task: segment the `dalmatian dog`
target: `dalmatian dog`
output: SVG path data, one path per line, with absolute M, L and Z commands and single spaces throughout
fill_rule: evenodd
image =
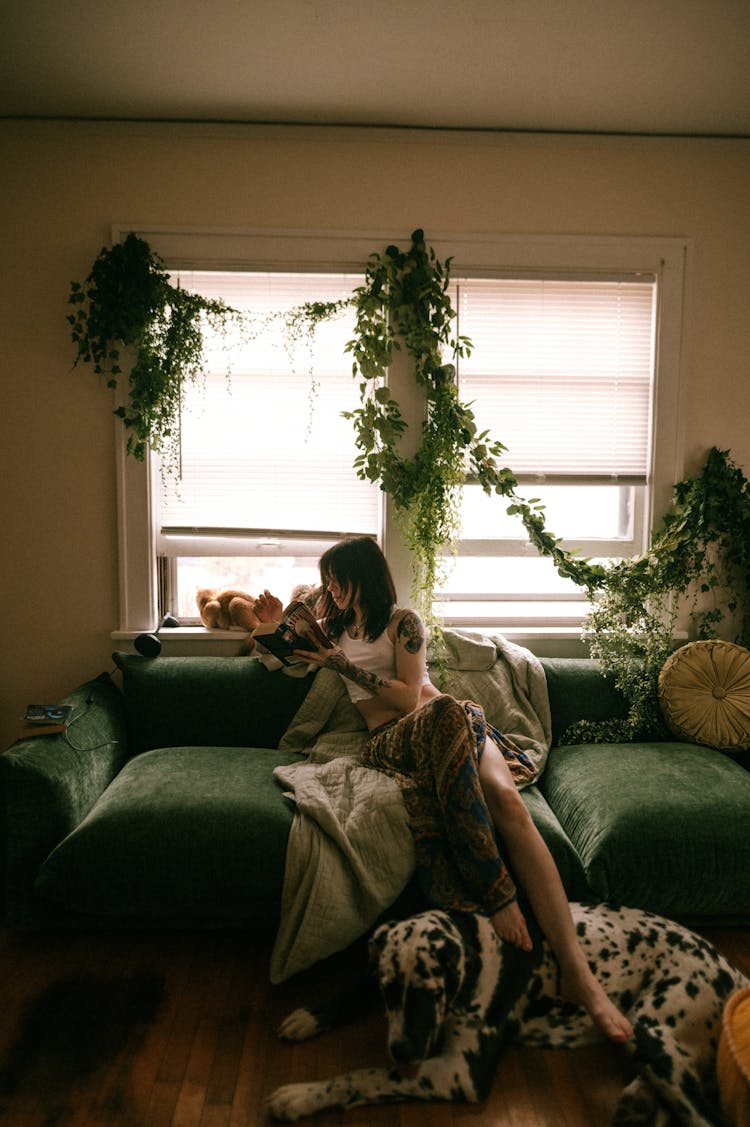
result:
M 270 1095 L 267 1106 L 275 1118 L 291 1122 L 325 1108 L 414 1100 L 482 1102 L 489 1094 L 504 1041 L 545 1048 L 575 1048 L 603 1039 L 586 1012 L 560 997 L 558 965 L 546 941 L 537 941 L 533 958 L 499 941 L 488 918 L 477 914 L 433 910 L 377 928 L 370 943 L 379 989 L 386 1010 L 391 1068 L 364 1068 L 327 1080 L 281 1086 Z M 641 910 L 571 904 L 578 934 L 591 964 L 608 993 L 633 1024 L 635 1036 L 626 1044 L 636 1066 L 636 1077 L 623 1091 L 612 1121 L 621 1127 L 675 1123 L 696 1127 L 722 1125 L 715 1080 L 715 1063 L 722 1011 L 728 996 L 748 982 L 710 943 L 676 923 Z M 300 1042 L 337 1023 L 336 1005 L 317 1011 L 300 1008 L 286 1018 L 278 1033 L 282 1038 Z

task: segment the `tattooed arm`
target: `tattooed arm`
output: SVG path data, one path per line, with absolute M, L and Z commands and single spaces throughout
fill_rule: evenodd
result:
M 396 614 L 389 625 L 388 631 L 394 644 L 395 662 L 395 676 L 382 675 L 366 670 L 351 662 L 339 647 L 314 654 L 304 654 L 319 664 L 334 670 L 353 681 L 369 694 L 371 699 L 357 702 L 360 709 L 369 720 L 373 705 L 378 714 L 405 715 L 417 707 L 424 691 L 424 680 L 426 657 L 426 639 L 424 627 L 420 618 L 415 612 L 408 610 Z
M 333 652 L 328 654 L 322 664 L 326 668 L 332 669 L 351 680 L 374 696 L 381 694 L 384 689 L 389 689 L 393 684 L 393 680 L 385 678 L 354 664 L 349 660 L 341 649 L 337 647 Z

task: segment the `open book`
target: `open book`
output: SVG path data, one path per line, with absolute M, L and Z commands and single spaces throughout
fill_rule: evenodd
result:
M 305 659 L 294 653 L 295 650 L 315 650 L 323 648 L 332 649 L 334 645 L 321 629 L 308 607 L 300 601 L 294 601 L 285 608 L 281 621 L 272 623 L 260 623 L 251 633 L 257 644 L 278 658 L 286 665 L 304 662 Z

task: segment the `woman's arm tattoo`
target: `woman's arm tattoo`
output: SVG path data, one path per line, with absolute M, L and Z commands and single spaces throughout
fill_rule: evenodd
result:
M 337 649 L 322 662 L 325 668 L 333 669 L 373 695 L 377 695 L 380 690 L 388 687 L 392 682 L 360 667 L 348 660 L 342 650 Z
M 410 653 L 417 653 L 425 641 L 425 633 L 423 624 L 419 616 L 412 611 L 407 611 L 399 621 L 397 629 L 397 638 L 402 639 L 405 649 Z

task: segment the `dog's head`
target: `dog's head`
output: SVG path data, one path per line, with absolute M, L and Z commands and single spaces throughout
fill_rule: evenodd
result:
M 438 1051 L 446 1015 L 463 982 L 465 958 L 461 935 L 447 914 L 440 911 L 430 911 L 401 921 L 381 925 L 373 935 L 370 948 L 375 963 L 388 1021 L 388 1050 L 396 1066 L 408 1067 L 427 1059 Z

